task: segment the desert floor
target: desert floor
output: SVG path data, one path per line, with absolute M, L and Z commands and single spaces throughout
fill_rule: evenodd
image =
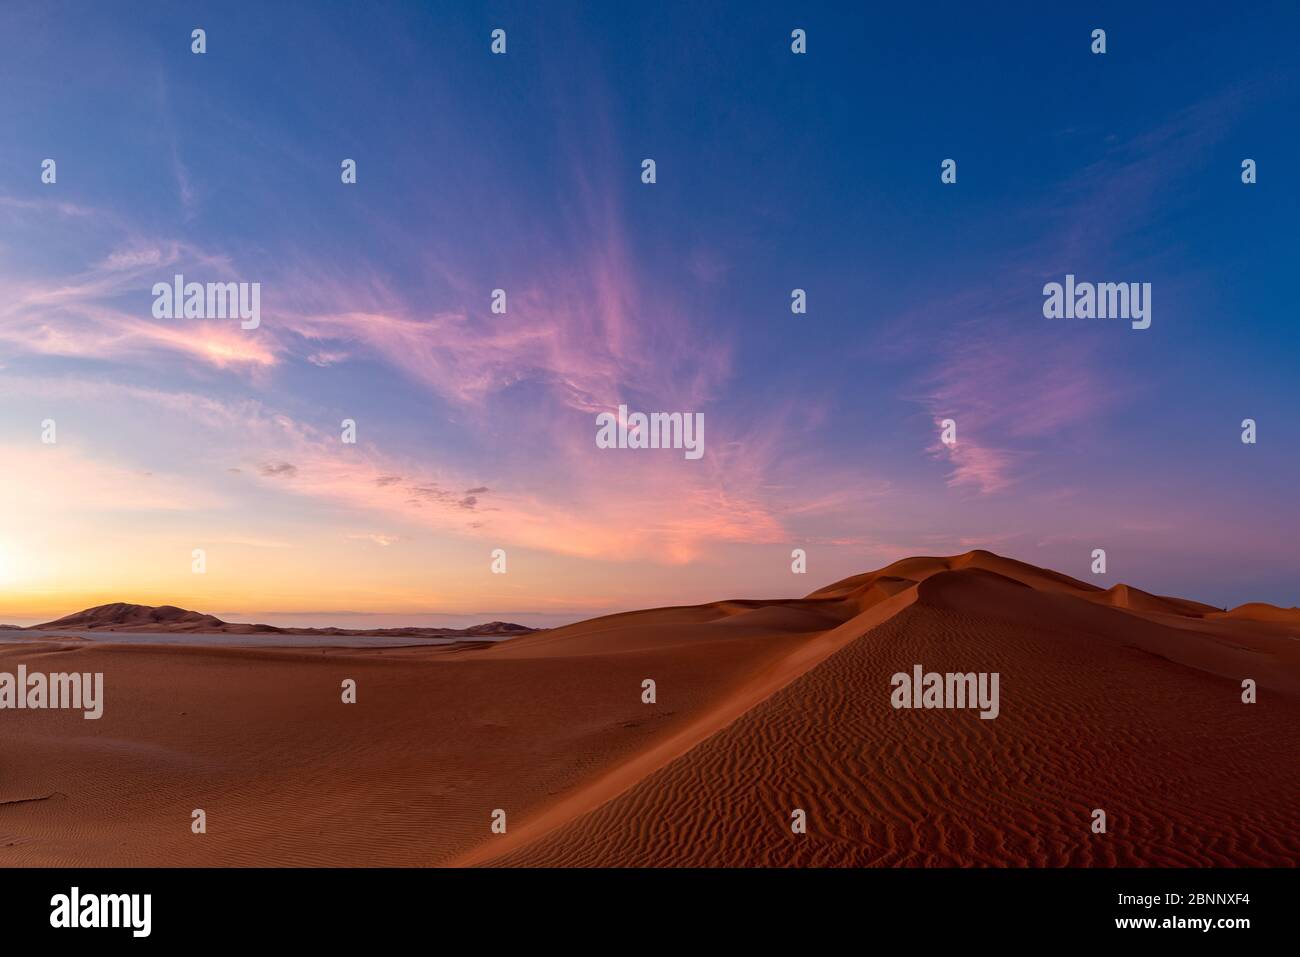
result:
M 0 865 L 1103 865 L 1295 865 L 1300 853 L 1300 618 L 1282 610 L 1228 612 L 1119 586 L 1106 591 L 983 551 L 955 557 L 909 559 L 789 601 L 734 601 L 616 615 L 494 644 L 378 649 L 266 649 L 130 645 L 67 639 L 0 645 L 0 671 L 104 672 L 106 705 L 101 720 L 84 720 L 79 711 L 0 711 Z M 889 678 L 916 665 L 931 671 L 1000 673 L 1000 715 L 983 721 L 975 710 L 894 710 Z M 1258 703 L 1241 702 L 1243 678 L 1258 682 Z M 791 813 L 806 811 L 807 834 L 791 833 Z M 1107 833 L 1092 833 L 1092 810 L 1106 811 Z M 357 704 L 342 703 L 341 684 L 357 682 Z M 206 812 L 207 833 L 191 833 L 194 809 Z M 655 680 L 657 702 L 642 703 L 642 681 Z M 495 809 L 506 811 L 506 834 L 490 830 Z

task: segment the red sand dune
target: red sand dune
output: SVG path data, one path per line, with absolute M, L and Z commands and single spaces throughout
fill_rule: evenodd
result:
M 1294 864 L 1300 853 L 1300 651 L 1290 619 L 1250 608 L 1248 616 L 1121 587 L 1106 590 L 984 551 L 948 558 L 913 558 L 788 601 L 734 601 L 615 615 L 482 647 L 291 651 L 62 643 L 0 647 L 0 669 L 104 671 L 108 704 L 99 722 L 65 712 L 0 711 L 0 864 L 1013 865 Z M 916 664 L 930 671 L 997 671 L 1001 677 L 1000 715 L 985 721 L 972 710 L 893 710 L 889 677 Z M 341 705 L 338 684 L 348 676 L 358 681 L 358 704 Z M 190 834 L 190 810 L 207 810 L 208 834 Z M 1244 677 L 1258 681 L 1258 704 L 1240 702 Z M 658 703 L 641 703 L 641 680 L 656 679 Z M 808 834 L 790 833 L 794 808 L 807 812 Z M 1107 811 L 1108 834 L 1090 832 L 1094 808 Z M 488 830 L 495 808 L 508 811 L 506 834 Z
M 1282 608 L 1264 603 L 1246 603 L 1225 612 L 1218 612 L 1208 617 L 1221 617 L 1235 619 L 1276 622 L 1288 625 L 1292 627 L 1300 627 L 1300 607 Z

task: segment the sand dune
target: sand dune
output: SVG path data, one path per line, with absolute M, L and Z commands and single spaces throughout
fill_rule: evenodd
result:
M 512 636 L 530 633 L 533 629 L 513 623 L 494 621 L 463 629 L 418 627 L 368 629 L 320 628 L 289 628 L 263 624 L 226 622 L 214 616 L 169 605 L 151 606 L 118 602 L 85 609 L 53 621 L 32 626 L 32 631 L 72 631 L 185 634 L 290 635 L 320 635 L 362 637 L 483 637 Z
M 1120 587 L 1107 590 L 983 551 L 945 558 L 912 558 L 784 602 L 736 600 L 615 615 L 497 643 L 375 650 L 287 651 L 46 642 L 0 648 L 0 669 L 103 671 L 107 702 L 99 722 L 70 712 L 0 711 L 0 864 L 785 865 L 1003 865 L 1294 864 L 1300 853 L 1300 647 L 1284 609 L 1220 609 Z M 990 721 L 969 710 L 894 710 L 889 679 L 916 664 L 935 671 L 1000 673 L 1001 713 Z M 807 812 L 808 834 L 794 835 L 789 826 L 793 808 Z M 193 808 L 208 812 L 208 834 L 189 832 Z M 340 703 L 340 682 L 357 680 L 358 704 Z M 1240 702 L 1244 677 L 1259 683 L 1258 704 Z M 1096 807 L 1108 813 L 1108 834 L 1089 830 Z M 507 833 L 490 833 L 491 813 L 506 810 Z M 641 703 L 645 678 L 656 681 L 657 703 Z
M 1232 619 L 1274 622 L 1281 623 L 1293 627 L 1300 627 L 1300 608 L 1295 607 L 1287 608 L 1281 608 L 1265 603 L 1246 603 L 1225 612 L 1217 612 L 1206 617 L 1220 617 Z
M 45 630 L 73 629 L 86 630 L 111 629 L 131 630 L 158 629 L 185 631 L 204 629 L 218 630 L 228 624 L 215 617 L 169 605 L 148 606 L 118 602 L 92 607 L 34 627 Z
M 1038 592 L 980 562 L 958 562 L 958 571 L 925 568 L 913 601 L 826 661 L 804 673 L 721 732 L 611 801 L 546 836 L 495 856 L 496 863 L 534 865 L 1096 865 L 1294 863 L 1300 853 L 1300 775 L 1294 757 L 1300 747 L 1300 703 L 1294 695 L 1300 657 L 1285 645 L 1249 652 L 1191 634 L 1190 668 L 1158 653 L 1180 637 L 1165 627 L 1082 603 L 1064 588 Z M 890 674 L 917 661 L 938 670 L 998 670 L 1005 678 L 1007 708 L 996 721 L 984 722 L 968 712 L 896 712 L 884 693 Z M 1240 703 L 1238 682 L 1203 669 L 1223 666 L 1225 656 L 1284 693 L 1248 707 Z M 794 807 L 807 812 L 810 833 L 797 837 L 788 828 Z M 1088 827 L 1094 807 L 1108 811 L 1109 834 L 1092 834 Z

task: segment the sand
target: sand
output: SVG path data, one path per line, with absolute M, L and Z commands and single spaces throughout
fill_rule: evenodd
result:
M 105 717 L 87 722 L 78 712 L 0 711 L 0 865 L 708 865 L 1279 865 L 1300 860 L 1300 647 L 1291 611 L 1248 605 L 1230 612 L 1120 586 L 1106 590 L 983 551 L 960 556 L 910 559 L 788 601 L 734 601 L 617 615 L 500 642 L 417 648 L 286 650 L 63 642 L 0 646 L 0 669 L 104 672 Z M 889 677 L 918 663 L 937 671 L 997 671 L 1001 677 L 1001 713 L 990 721 L 969 710 L 894 710 Z M 1258 681 L 1258 704 L 1241 703 L 1243 677 Z M 345 677 L 359 685 L 356 705 L 339 700 Z M 790 833 L 794 808 L 807 812 L 808 833 Z M 207 812 L 207 834 L 190 832 L 194 808 Z M 644 678 L 657 681 L 657 703 L 641 703 Z M 1107 834 L 1089 829 L 1096 808 L 1107 811 Z M 506 834 L 489 830 L 497 808 L 507 811 Z

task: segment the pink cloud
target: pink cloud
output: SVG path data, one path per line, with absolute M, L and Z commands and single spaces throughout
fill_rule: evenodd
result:
M 959 431 L 957 442 L 950 446 L 938 442 L 934 448 L 935 453 L 945 456 L 953 468 L 947 478 L 947 486 L 955 488 L 973 488 L 981 494 L 989 494 L 1001 491 L 1013 484 L 1011 473 L 1016 457 L 1014 453 L 1008 450 L 982 446 Z M 936 429 L 942 429 L 940 422 L 936 419 Z
M 163 320 L 152 318 L 152 284 L 170 280 L 174 272 L 197 268 L 205 273 L 203 281 L 232 279 L 230 260 L 185 244 L 134 242 L 118 246 L 86 271 L 61 279 L 32 280 L 6 279 L 8 297 L 0 306 L 0 340 L 15 353 L 133 361 L 146 364 L 160 355 L 181 354 L 200 363 L 222 369 L 256 369 L 275 365 L 280 347 L 273 337 L 240 328 L 238 320 L 205 319 Z M 134 310 L 119 305 L 124 298 L 136 298 L 139 306 Z
M 953 446 L 931 445 L 931 452 L 951 462 L 947 485 L 974 489 L 981 495 L 1004 490 L 1017 480 L 1017 473 L 1034 457 L 1036 449 L 1093 419 L 1116 401 L 1117 393 L 1097 372 L 1092 346 L 1070 339 L 1016 331 L 1013 323 L 990 317 L 961 323 L 956 334 L 938 345 L 938 356 L 922 378 L 919 399 L 933 417 L 937 436 L 943 418 L 957 421 L 958 442 Z

